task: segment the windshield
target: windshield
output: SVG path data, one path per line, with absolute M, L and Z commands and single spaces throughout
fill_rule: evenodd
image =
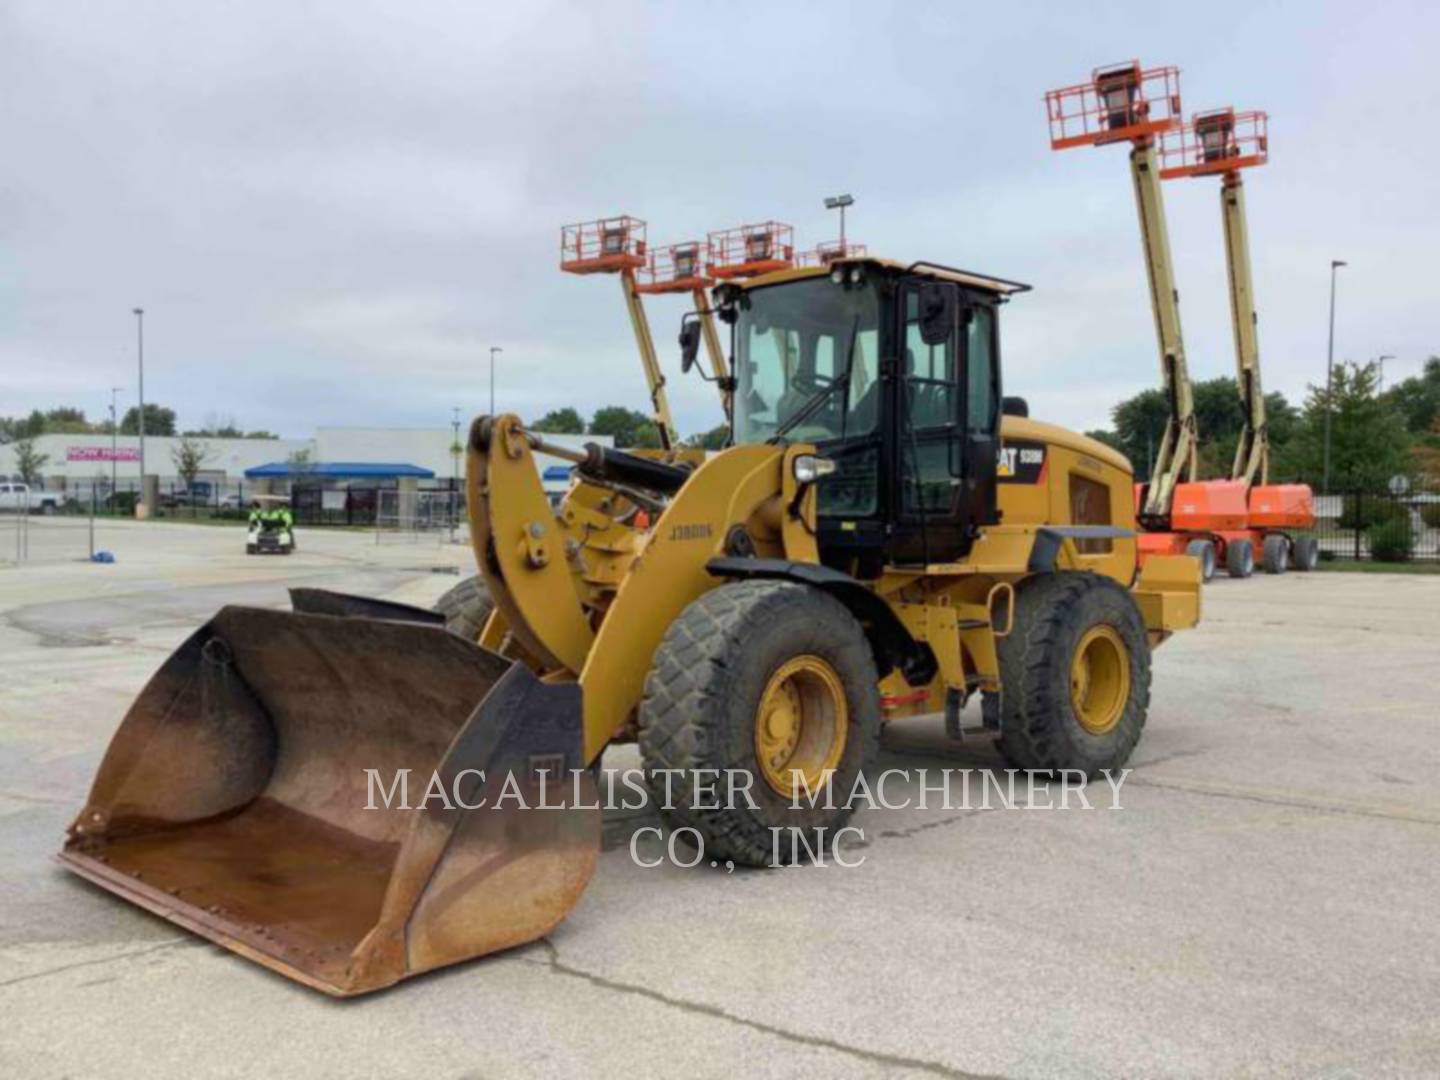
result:
M 754 290 L 742 296 L 736 330 L 736 394 L 734 412 L 735 443 L 761 443 L 783 430 L 786 437 L 797 442 L 816 442 L 873 431 L 878 417 L 878 302 L 872 285 L 842 286 L 823 276 Z M 853 365 L 847 396 L 844 380 L 847 362 Z

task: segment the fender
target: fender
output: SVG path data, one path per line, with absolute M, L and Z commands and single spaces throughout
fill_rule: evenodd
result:
M 880 678 L 897 668 L 911 686 L 927 686 L 936 675 L 937 662 L 929 646 L 914 639 L 889 604 L 861 582 L 845 573 L 819 564 L 767 558 L 717 557 L 706 563 L 706 570 L 714 576 L 735 579 L 788 580 L 824 591 L 842 603 L 861 624 L 872 649 Z

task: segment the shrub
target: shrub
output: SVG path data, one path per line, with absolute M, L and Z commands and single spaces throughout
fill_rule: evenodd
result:
M 1427 527 L 1432 528 L 1440 528 L 1440 503 L 1425 504 L 1420 511 L 1422 520 Z
M 1376 560 L 1382 562 L 1404 562 L 1409 560 L 1413 554 L 1415 543 L 1411 521 L 1408 515 L 1380 523 L 1371 528 L 1368 535 L 1371 555 Z
M 1384 522 L 1408 518 L 1408 509 L 1395 500 L 1379 495 L 1363 495 L 1358 497 L 1351 495 L 1344 497 L 1341 515 L 1337 523 L 1340 528 L 1362 530 Z

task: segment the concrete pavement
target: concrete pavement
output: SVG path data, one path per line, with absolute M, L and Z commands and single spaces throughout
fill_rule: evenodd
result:
M 1433 685 L 1440 660 L 1440 577 L 1320 574 L 1216 582 L 1207 589 L 1205 623 L 1157 652 L 1151 718 L 1116 811 L 879 810 L 860 813 L 863 865 L 777 871 L 641 868 L 630 859 L 631 832 L 654 821 L 645 813 L 611 814 L 599 870 L 581 905 L 548 940 L 351 1002 L 329 1001 L 72 878 L 50 860 L 125 707 L 169 651 L 223 602 L 283 605 L 285 585 L 308 584 L 427 604 L 468 569 L 468 550 L 441 545 L 377 545 L 373 534 L 303 531 L 294 558 L 247 559 L 239 530 L 155 523 L 101 526 L 117 564 L 60 563 L 0 571 L 0 1067 L 6 1076 L 732 1076 L 1422 1076 L 1440 1073 L 1440 722 Z M 881 768 L 996 767 L 987 745 L 947 743 L 937 717 L 892 727 Z M 632 747 L 607 753 L 607 768 L 637 765 Z

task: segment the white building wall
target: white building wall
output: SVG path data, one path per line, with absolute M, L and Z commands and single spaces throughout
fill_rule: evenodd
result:
M 448 427 L 420 429 L 321 427 L 311 439 L 230 439 L 195 437 L 209 450 L 200 476 L 233 482 L 243 480 L 245 469 L 287 460 L 294 453 L 307 450 L 313 463 L 346 462 L 409 464 L 432 470 L 438 479 L 449 479 L 455 464 L 450 452 L 454 430 Z M 111 461 L 79 460 L 87 454 L 110 453 L 111 437 L 93 434 L 49 434 L 35 438 L 36 451 L 49 457 L 42 470 L 47 488 L 62 489 L 69 485 L 111 478 Z M 180 480 L 171 454 L 181 438 L 147 436 L 145 442 L 146 470 L 165 484 Z M 139 461 L 118 461 L 114 467 L 117 482 L 124 486 L 137 485 L 140 475 Z M 554 443 L 577 448 L 590 441 L 609 446 L 614 441 L 608 436 L 546 435 Z M 0 444 L 0 477 L 9 477 L 16 472 L 14 447 Z M 114 443 L 120 451 L 138 451 L 138 436 L 119 436 Z M 569 463 L 544 455 L 536 455 L 540 468 Z M 463 456 L 457 464 L 463 476 Z M 461 440 L 468 432 L 462 427 Z
M 71 460 L 95 452 L 109 453 L 112 445 L 111 436 L 95 434 L 47 434 L 35 438 L 36 451 L 49 457 L 42 470 L 47 487 L 62 489 L 69 484 L 112 477 L 111 461 Z M 314 441 L 310 439 L 239 439 L 195 438 L 209 450 L 200 475 L 233 481 L 243 479 L 244 469 L 287 459 L 295 451 L 308 450 L 314 456 Z M 180 479 L 171 454 L 181 441 L 178 437 L 147 436 L 145 440 L 146 471 L 160 477 L 162 484 Z M 114 476 L 122 486 L 139 484 L 140 468 L 138 461 L 117 461 L 114 466 Z M 16 473 L 14 446 L 0 445 L 0 477 Z M 121 451 L 139 452 L 139 437 L 122 435 L 116 438 L 114 446 Z

